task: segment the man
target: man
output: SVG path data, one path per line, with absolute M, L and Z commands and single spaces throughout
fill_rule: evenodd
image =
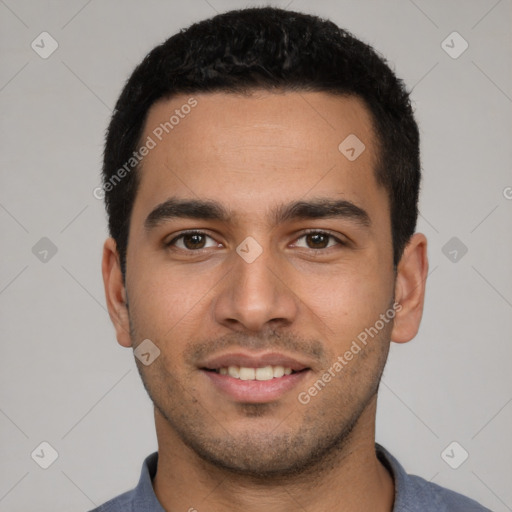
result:
M 120 345 L 133 348 L 145 388 L 154 403 L 158 451 L 145 459 L 138 487 L 96 509 L 100 511 L 346 511 L 472 511 L 487 510 L 470 499 L 405 473 L 398 461 L 374 440 L 377 392 L 391 341 L 405 343 L 416 335 L 422 314 L 427 271 L 426 238 L 415 231 L 420 173 L 418 130 L 405 88 L 375 51 L 332 23 L 309 15 L 270 8 L 231 11 L 194 25 L 154 49 L 135 70 L 120 96 L 108 131 L 104 161 L 104 188 L 111 236 L 104 245 L 103 272 L 107 303 Z

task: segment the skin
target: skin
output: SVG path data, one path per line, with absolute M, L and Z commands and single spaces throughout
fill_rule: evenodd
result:
M 404 343 L 415 337 L 422 315 L 427 269 L 426 238 L 417 232 L 411 239 L 394 273 L 388 194 L 375 180 L 376 141 L 369 112 L 360 99 L 320 93 L 273 93 L 258 91 L 245 96 L 225 93 L 196 94 L 197 105 L 144 159 L 130 224 L 126 279 L 123 283 L 115 242 L 109 238 L 104 245 L 103 274 L 109 311 L 120 345 L 135 348 L 145 339 L 150 339 L 162 352 L 148 367 L 136 361 L 145 386 L 154 403 L 159 456 L 153 487 L 165 510 L 269 511 L 392 511 L 394 495 L 393 479 L 376 457 L 374 448 L 377 389 L 391 342 Z M 260 353 L 274 349 L 307 362 L 310 369 L 297 387 L 268 403 L 248 404 L 237 401 L 218 390 L 198 367 L 203 357 L 240 350 Z M 275 223 L 271 213 L 279 205 L 320 198 L 349 201 L 367 212 L 370 222 L 367 226 L 352 218 L 290 219 Z M 395 302 L 401 305 L 394 318 L 305 406 L 297 400 L 298 392 L 308 390 L 365 329 L 373 325 Z M 147 230 L 145 220 L 157 206 L 170 198 L 215 200 L 231 212 L 227 220 L 180 218 L 163 219 Z M 179 96 L 155 104 L 149 112 L 142 140 L 186 102 L 189 96 Z M 367 148 L 352 162 L 339 152 L 338 145 L 350 134 L 356 134 Z M 248 235 L 255 239 L 263 251 L 260 256 L 249 264 L 235 250 Z M 203 231 L 207 237 L 181 239 L 175 246 L 164 245 L 189 228 Z M 306 236 L 305 230 L 328 232 L 337 238 Z

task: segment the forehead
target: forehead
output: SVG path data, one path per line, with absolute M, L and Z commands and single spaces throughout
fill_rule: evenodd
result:
M 375 181 L 376 145 L 371 116 L 364 103 L 356 97 L 314 92 L 292 92 L 274 93 L 258 91 L 248 95 L 225 93 L 207 93 L 178 96 L 156 103 L 149 111 L 140 145 L 152 146 L 140 165 L 140 183 L 133 212 L 143 214 L 169 197 L 206 198 L 228 204 L 231 211 L 258 214 L 279 203 L 317 195 L 349 199 L 371 210 L 371 204 L 386 207 L 386 193 Z

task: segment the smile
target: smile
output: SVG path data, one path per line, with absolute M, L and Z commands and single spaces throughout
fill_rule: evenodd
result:
M 280 378 L 285 375 L 289 375 L 294 372 L 291 368 L 278 365 L 274 366 L 270 365 L 256 368 L 232 365 L 226 367 L 222 367 L 214 371 L 222 375 L 228 375 L 233 378 L 243 380 L 251 380 L 266 381 L 275 378 Z

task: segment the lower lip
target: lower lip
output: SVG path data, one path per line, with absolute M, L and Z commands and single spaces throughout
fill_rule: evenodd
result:
M 305 378 L 309 371 L 307 370 L 264 381 L 252 380 L 243 380 L 224 375 L 211 371 L 201 370 L 210 380 L 218 390 L 226 394 L 236 401 L 247 403 L 262 403 L 274 401 L 280 398 L 287 392 L 291 390 L 295 387 Z

